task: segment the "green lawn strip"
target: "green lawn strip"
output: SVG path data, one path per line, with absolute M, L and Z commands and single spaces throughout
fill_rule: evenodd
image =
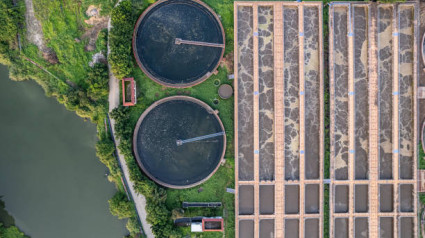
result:
M 419 199 L 420 205 L 418 211 L 418 237 L 422 238 L 423 237 L 422 234 L 422 230 L 421 215 L 423 211 L 423 210 L 422 206 L 425 205 L 425 193 L 419 193 Z
M 194 208 L 184 209 L 184 213 L 180 216 L 189 217 L 201 216 L 210 217 L 215 217 L 220 216 L 225 218 L 225 229 L 226 237 L 234 237 L 234 219 L 229 219 L 230 217 L 234 217 L 234 195 L 226 192 L 226 187 L 234 187 L 233 183 L 234 177 L 234 165 L 231 161 L 227 161 L 225 166 L 220 167 L 218 171 L 206 182 L 193 188 L 181 190 L 171 189 L 167 189 L 167 196 L 166 205 L 171 210 L 175 209 L 180 210 L 183 202 L 222 202 L 223 207 L 215 209 L 207 208 Z M 222 237 L 222 233 L 211 233 L 211 235 L 206 237 Z M 184 233 L 188 230 L 182 229 Z M 203 191 L 199 192 L 200 188 Z
M 422 141 L 419 141 L 418 146 L 418 152 L 419 150 L 418 158 L 419 162 L 418 160 L 418 168 L 421 169 L 425 169 L 425 154 L 423 150 L 422 143 Z
M 325 145 L 324 166 L 324 178 L 329 180 L 330 176 L 330 93 L 330 80 L 328 68 L 328 62 L 329 43 L 328 39 L 329 35 L 329 7 L 328 3 L 331 2 L 328 0 L 323 1 L 324 6 L 323 11 L 323 34 L 324 66 L 324 104 L 324 139 Z M 329 201 L 330 185 L 326 184 L 324 186 L 324 212 L 323 216 L 324 224 L 323 223 L 324 229 L 323 237 L 329 237 Z
M 330 229 L 329 222 L 329 215 L 330 217 L 329 210 L 329 201 L 330 203 L 329 196 L 330 193 L 329 188 L 330 184 L 325 184 L 324 187 L 324 205 L 323 203 L 324 208 L 324 212 L 323 217 L 324 221 L 323 228 L 324 230 L 323 237 L 330 237 L 329 234 L 329 227 Z

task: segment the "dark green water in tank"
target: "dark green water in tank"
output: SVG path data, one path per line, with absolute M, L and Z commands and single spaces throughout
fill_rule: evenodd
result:
M 224 44 L 222 29 L 212 13 L 205 7 L 193 1 L 185 0 L 171 0 L 160 4 L 151 9 L 138 26 L 135 40 L 137 56 L 148 72 L 159 80 L 169 84 L 187 84 L 195 81 L 214 70 L 220 59 L 224 49 L 220 48 L 182 44 L 180 45 L 175 44 L 175 39 L 178 38 L 185 40 Z
M 193 102 L 182 100 L 174 100 L 160 104 L 147 114 L 137 132 L 137 147 L 135 152 L 139 154 L 140 162 L 150 175 L 155 179 L 167 184 L 178 186 L 186 186 L 201 181 L 212 173 L 220 162 L 223 150 L 224 136 L 220 136 L 188 143 L 181 145 L 177 145 L 177 140 L 182 140 L 222 132 L 221 125 L 214 115 L 209 112 L 203 107 Z
M 33 81 L 17 82 L 9 80 L 7 68 L 0 64 L 0 195 L 5 203 L 5 207 L 8 213 L 13 216 L 16 226 L 33 238 L 114 238 L 126 236 L 125 222 L 112 216 L 109 211 L 108 201 L 116 191 L 113 184 L 107 181 L 105 174 L 107 169 L 96 157 L 95 153 L 96 131 L 95 125 L 89 122 L 85 122 L 73 112 L 68 111 L 53 98 L 46 97 L 42 88 Z M 0 219 L 8 219 L 10 224 L 10 217 L 0 208 Z

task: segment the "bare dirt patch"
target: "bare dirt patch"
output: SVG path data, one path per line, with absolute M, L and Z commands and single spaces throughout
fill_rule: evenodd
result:
M 93 5 L 90 5 L 87 10 L 86 13 L 90 18 L 88 20 L 84 20 L 86 24 L 90 25 L 90 26 L 81 37 L 83 39 L 89 39 L 89 41 L 85 48 L 86 51 L 94 51 L 96 48 L 96 41 L 98 37 L 99 32 L 103 29 L 107 28 L 108 26 L 109 17 L 104 16 L 100 16 L 100 14 L 101 8 Z
M 45 42 L 43 34 L 41 22 L 35 17 L 34 6 L 32 0 L 25 0 L 26 10 L 25 16 L 26 20 L 27 32 L 27 38 L 31 43 L 35 44 L 42 53 L 44 59 L 50 63 L 55 64 L 59 62 L 56 54 L 53 49 L 49 48 L 45 45 Z
M 235 53 L 231 52 L 226 55 L 226 56 L 222 58 L 221 65 L 222 67 L 226 67 L 226 70 L 227 68 L 229 74 L 232 74 L 234 70 L 234 54 Z
M 105 56 L 104 56 L 102 52 L 97 53 L 93 54 L 92 59 L 92 60 L 93 61 L 89 62 L 89 66 L 92 67 L 96 64 L 99 63 L 107 64 L 107 60 Z

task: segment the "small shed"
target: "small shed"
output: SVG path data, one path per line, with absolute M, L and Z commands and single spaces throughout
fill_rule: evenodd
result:
M 203 227 L 201 222 L 193 222 L 195 223 L 191 223 L 191 232 L 203 232 Z
M 202 221 L 202 230 L 205 232 L 221 232 L 224 230 L 223 223 L 223 218 L 219 217 L 221 218 L 203 218 Z

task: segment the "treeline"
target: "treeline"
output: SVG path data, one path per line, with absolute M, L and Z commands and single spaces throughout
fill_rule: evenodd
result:
M 111 214 L 118 217 L 120 219 L 128 219 L 126 226 L 128 231 L 130 232 L 130 237 L 134 237 L 140 232 L 139 223 L 137 219 L 136 211 L 133 203 L 129 200 L 124 192 L 125 190 L 122 183 L 122 173 L 114 153 L 115 153 L 115 147 L 114 143 L 111 138 L 111 134 L 104 127 L 98 126 L 98 140 L 96 144 L 96 154 L 100 161 L 107 166 L 110 172 L 108 176 L 108 180 L 114 183 L 119 190 L 112 198 L 108 201 Z
M 130 171 L 130 178 L 134 183 L 134 187 L 137 192 L 145 196 L 146 200 L 147 220 L 151 225 L 152 231 L 156 237 L 182 237 L 182 235 L 179 231 L 175 229 L 171 217 L 171 211 L 168 210 L 165 203 L 167 196 L 166 190 L 155 183 L 144 175 L 140 170 L 136 162 L 132 152 L 132 141 L 133 127 L 130 119 L 131 109 L 127 107 L 120 106 L 111 113 L 111 117 L 116 121 L 115 127 L 116 135 L 120 141 L 119 149 L 124 156 Z

